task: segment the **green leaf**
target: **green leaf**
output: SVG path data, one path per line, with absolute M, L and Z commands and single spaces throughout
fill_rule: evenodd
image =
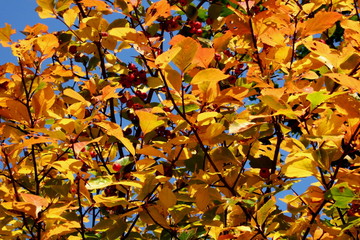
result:
M 102 176 L 100 177 L 92 178 L 87 182 L 86 187 L 88 190 L 101 189 L 102 189 L 108 186 L 113 185 L 113 182 L 111 176 Z
M 276 209 L 275 201 L 271 200 L 268 200 L 257 212 L 257 219 L 259 224 L 262 225 L 270 214 Z
M 347 208 L 349 203 L 352 202 L 355 196 L 355 195 L 351 189 L 349 188 L 348 183 L 344 182 L 345 183 L 338 184 L 331 188 L 329 193 L 327 195 L 328 198 L 331 198 L 336 201 L 335 202 L 334 206 L 341 208 Z
M 190 240 L 195 238 L 193 238 L 196 234 L 196 229 L 191 229 L 187 231 L 182 231 L 182 232 L 179 237 L 180 240 Z
M 132 163 L 133 161 L 134 163 L 134 158 L 130 156 L 125 156 L 127 157 L 124 157 L 115 161 L 114 163 L 118 163 L 123 167 L 128 165 Z

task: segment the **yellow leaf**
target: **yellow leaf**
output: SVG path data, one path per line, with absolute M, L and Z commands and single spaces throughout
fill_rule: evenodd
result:
M 142 32 L 137 32 L 134 28 L 124 27 L 120 27 L 118 28 L 114 28 L 110 29 L 108 33 L 116 39 L 121 41 L 125 41 L 139 44 L 144 43 L 146 43 L 147 38 L 145 36 Z
M 66 234 L 74 232 L 77 232 L 77 229 L 81 228 L 80 223 L 77 221 L 66 221 L 68 222 L 55 224 L 53 226 L 48 229 L 42 237 L 44 239 L 51 239 L 51 237 L 56 236 L 56 238 L 57 238 Z
M 225 79 L 228 78 L 228 75 L 224 74 L 221 70 L 214 68 L 207 68 L 209 69 L 202 70 L 197 73 L 194 77 L 191 82 L 193 84 L 199 84 L 205 82 L 203 81 L 208 81 L 217 82 Z
M 197 206 L 200 211 L 204 211 L 206 210 L 208 205 L 210 204 L 211 200 L 209 194 L 208 188 L 201 188 L 197 190 L 195 194 L 195 201 Z
M 79 119 L 83 119 L 85 115 L 86 105 L 84 103 L 80 102 L 77 102 L 71 105 L 66 109 L 68 114 L 69 114 Z
M 163 152 L 157 149 L 150 145 L 145 145 L 147 146 L 143 146 L 140 150 L 139 148 L 136 152 L 138 154 L 143 154 L 149 156 L 153 156 L 162 158 L 166 159 L 166 157 Z
M 64 21 L 68 27 L 71 27 L 74 23 L 78 15 L 78 12 L 73 8 L 67 10 L 66 11 L 63 15 Z
M 151 132 L 151 131 L 165 123 L 163 120 L 158 120 L 159 117 L 157 115 L 144 111 L 140 110 L 136 110 L 138 111 L 135 111 L 136 115 L 139 117 L 140 125 L 141 128 L 144 134 Z
M 280 101 L 280 100 L 275 97 L 271 95 L 265 95 L 260 97 L 259 97 L 261 101 L 267 105 L 268 106 L 275 110 L 286 109 L 287 107 L 283 105 Z
M 127 138 L 123 136 L 123 132 L 121 128 L 118 124 L 106 121 L 101 121 L 103 122 L 94 123 L 97 125 L 105 129 L 107 134 L 115 137 L 122 142 L 122 143 L 132 155 L 135 155 L 135 149 L 130 140 Z
M 317 174 L 316 163 L 310 153 L 298 152 L 300 153 L 293 154 L 289 154 L 286 159 L 286 162 L 282 169 L 282 172 L 288 177 L 293 178 L 291 177 L 298 178 L 307 177 L 316 175 Z
M 38 13 L 39 17 L 43 19 L 48 18 L 55 18 L 54 9 L 54 3 L 53 1 L 45 0 L 36 0 L 38 6 L 36 9 L 36 10 Z
M 108 197 L 101 195 L 96 195 L 92 197 L 95 202 L 95 206 L 98 207 L 100 207 L 102 204 L 106 206 L 107 207 L 111 207 L 120 205 L 125 206 L 129 204 L 127 200 L 124 198 L 120 198 L 116 196 L 112 196 Z
M 159 196 L 160 202 L 163 204 L 165 208 L 169 208 L 175 205 L 177 201 L 176 195 L 174 194 L 170 188 L 166 187 L 165 187 L 160 191 Z
M 121 185 L 133 187 L 138 188 L 142 188 L 143 186 L 143 184 L 141 182 L 137 181 L 130 181 L 126 180 L 122 180 L 118 182 L 115 184 L 119 184 Z
M 136 168 L 138 171 L 142 171 L 150 167 L 154 164 L 156 163 L 156 161 L 152 159 L 148 158 L 144 158 L 146 159 L 143 159 L 136 161 Z
M 179 47 L 174 47 L 169 50 L 165 52 L 164 52 L 156 58 L 155 63 L 159 68 L 165 69 L 168 65 L 176 56 L 181 50 L 181 48 Z
M 213 122 L 214 120 L 215 122 L 215 117 L 216 117 L 220 114 L 217 112 L 202 112 L 204 113 L 200 113 L 197 117 L 197 122 L 199 122 L 199 124 L 203 125 L 207 125 Z
M 165 18 L 170 16 L 170 5 L 167 0 L 161 0 L 153 4 L 147 9 L 145 19 L 145 26 L 149 26 L 160 16 Z
M 72 89 L 68 88 L 66 88 L 63 92 L 64 95 L 72 98 L 79 101 L 80 102 L 86 105 L 86 106 L 90 106 L 91 104 L 91 103 L 87 101 L 77 92 Z
M 210 140 L 216 137 L 222 133 L 226 129 L 224 125 L 220 123 L 214 123 L 210 125 L 207 127 L 206 132 L 203 136 L 204 136 L 204 139 Z

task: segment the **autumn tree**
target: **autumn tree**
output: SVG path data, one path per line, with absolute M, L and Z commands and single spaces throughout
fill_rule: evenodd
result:
M 0 235 L 2 239 L 225 239 L 359 239 L 360 235 L 360 141 L 359 137 L 360 125 L 360 9 L 358 0 L 331 1 L 267 0 L 160 0 L 155 2 L 130 0 L 37 0 L 39 19 L 51 18 L 64 24 L 63 31 L 49 32 L 47 26 L 41 23 L 22 29 L 23 39 L 14 42 L 10 36 L 16 32 L 8 22 L 0 31 L 0 43 L 14 55 L 13 61 L 0 66 L 0 168 L 0 212 L 1 224 Z M 301 190 L 293 188 L 302 183 Z

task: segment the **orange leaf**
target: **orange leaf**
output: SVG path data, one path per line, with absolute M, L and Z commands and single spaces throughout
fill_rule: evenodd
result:
M 0 28 L 0 45 L 1 43 L 3 47 L 8 47 L 10 46 L 9 42 L 11 42 L 10 36 L 16 33 L 16 30 L 12 29 L 11 30 L 11 25 L 5 23 L 5 27 L 4 28 Z
M 342 18 L 342 14 L 335 12 L 318 12 L 315 16 L 315 17 L 310 19 L 305 22 L 298 24 L 300 25 L 300 29 L 302 29 L 301 34 L 302 37 L 304 37 L 312 35 L 321 33 L 335 24 L 335 22 L 336 22 Z
M 141 128 L 144 134 L 145 134 L 164 124 L 164 121 L 162 120 L 158 120 L 159 118 L 160 117 L 156 115 L 145 111 L 144 111 L 139 110 L 135 111 L 137 116 L 139 117 L 140 125 Z
M 46 35 L 39 37 L 36 42 L 39 49 L 43 55 L 43 58 L 48 58 L 52 56 L 55 52 L 56 49 L 59 45 L 58 38 L 52 34 L 46 34 Z
M 170 6 L 167 0 L 161 0 L 153 4 L 147 9 L 146 13 L 145 22 L 145 26 L 149 26 L 160 16 L 165 18 L 169 16 L 170 16 Z
M 360 81 L 352 77 L 348 76 L 344 74 L 338 73 L 328 73 L 323 75 L 327 76 L 339 84 L 354 90 L 359 93 L 360 93 Z

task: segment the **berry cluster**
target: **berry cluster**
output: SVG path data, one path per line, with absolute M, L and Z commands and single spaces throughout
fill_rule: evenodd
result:
M 202 35 L 203 31 L 201 28 L 202 28 L 202 23 L 198 21 L 194 21 L 190 20 L 188 23 L 188 24 L 190 28 L 189 32 L 192 34 L 201 35 Z
M 174 17 L 172 16 L 164 20 L 160 21 L 160 28 L 164 30 L 165 31 L 170 32 L 176 30 L 178 30 L 181 25 L 181 16 L 178 16 Z
M 156 133 L 156 137 L 162 137 L 167 139 L 175 137 L 173 132 L 172 134 L 171 131 L 166 129 L 164 126 L 162 126 L 158 127 L 155 131 Z
M 131 63 L 129 64 L 128 65 L 129 73 L 127 74 L 122 74 L 120 77 L 120 82 L 123 86 L 125 88 L 129 88 L 133 86 L 137 86 L 141 84 L 147 84 L 146 72 L 144 70 L 140 70 L 140 72 L 135 65 L 136 64 Z
M 124 102 L 128 108 L 133 108 L 134 110 L 138 110 L 143 108 L 144 106 L 141 104 L 136 102 L 136 99 L 134 102 L 135 97 L 140 98 L 143 102 L 148 97 L 147 93 L 137 90 L 135 93 L 136 96 L 133 95 L 129 97 L 129 99 L 124 95 L 123 94 L 120 96 L 120 100 L 123 104 Z

